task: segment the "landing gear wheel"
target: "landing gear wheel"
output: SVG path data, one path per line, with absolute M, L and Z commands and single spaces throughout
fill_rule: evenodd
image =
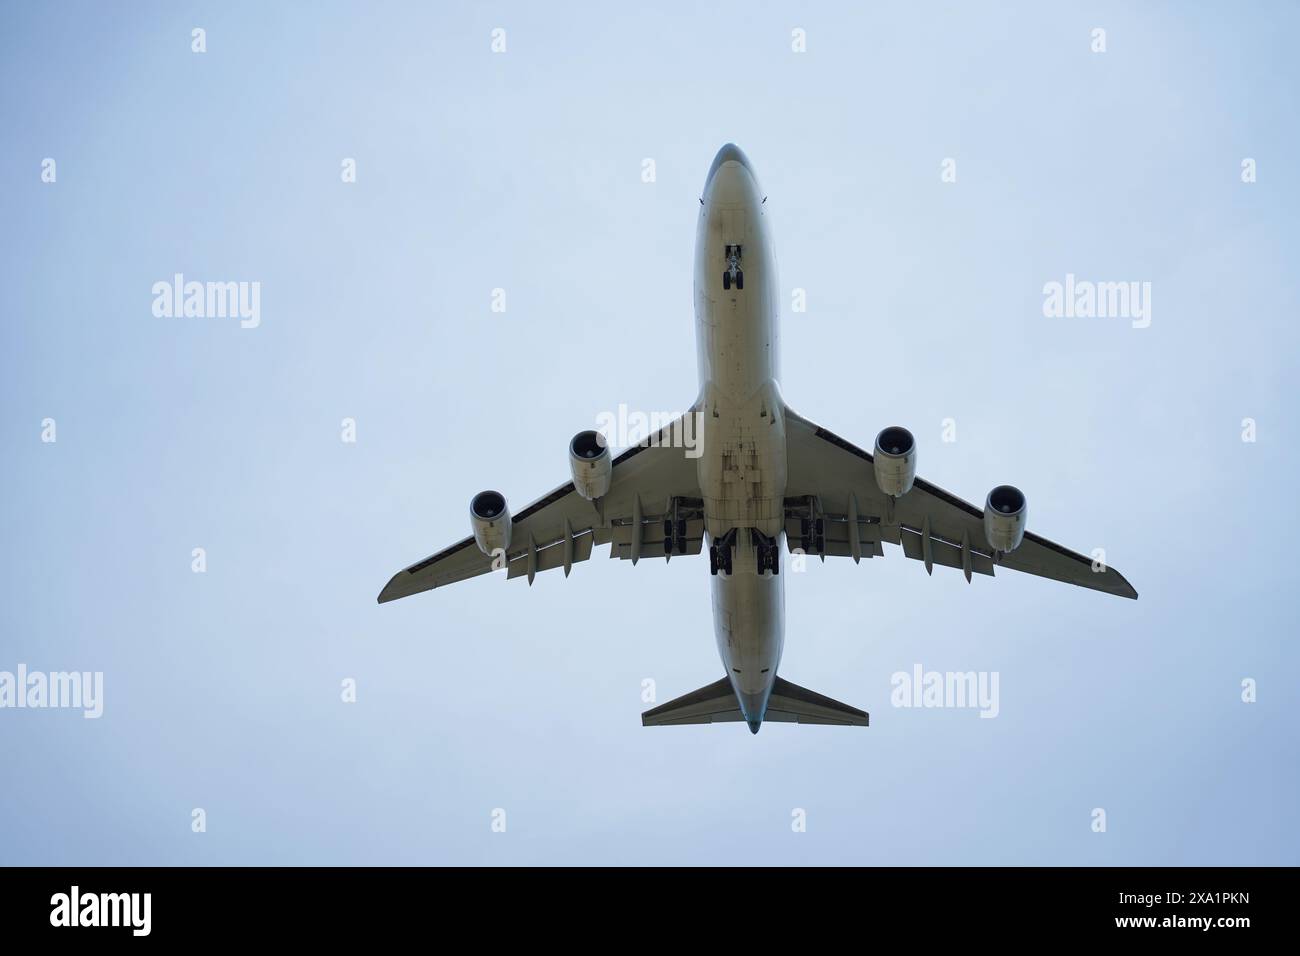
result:
M 671 555 L 673 552 L 673 540 L 670 536 L 663 539 L 663 548 L 666 555 Z
M 718 550 L 716 545 L 711 545 L 709 549 L 710 561 L 710 573 L 715 576 L 719 573 L 719 557 Z
M 743 290 L 743 272 L 737 270 L 735 281 L 736 289 L 739 290 Z

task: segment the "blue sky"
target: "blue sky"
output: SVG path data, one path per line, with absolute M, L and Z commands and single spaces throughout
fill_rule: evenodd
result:
M 0 669 L 103 671 L 105 713 L 0 709 L 0 863 L 1246 864 L 1300 862 L 1296 609 L 1297 139 L 1293 5 L 1161 4 L 763 4 L 595 6 L 560 15 L 531 4 L 169 4 L 5 6 L 0 33 L 3 475 Z M 1027 491 L 1033 530 L 1084 553 L 1100 546 L 1142 595 L 1135 603 L 1010 573 L 973 582 L 902 558 L 818 564 L 788 579 L 784 677 L 872 712 L 869 730 L 771 725 L 642 729 L 642 680 L 653 679 L 659 703 L 717 679 L 706 561 L 592 562 L 528 586 L 491 576 L 378 608 L 373 599 L 393 571 L 465 535 L 471 494 L 498 486 L 517 508 L 566 479 L 566 441 L 621 403 L 646 411 L 683 409 L 697 393 L 690 272 L 697 199 L 713 153 L 727 140 L 745 148 L 770 199 L 785 296 L 806 289 L 807 311 L 783 314 L 783 391 L 792 407 L 861 445 L 895 422 L 917 434 L 921 475 L 973 502 L 1008 480 Z M 1000 714 L 890 707 L 890 675 L 914 667 L 999 673 Z M 151 286 L 179 272 L 195 280 L 260 282 L 261 323 L 153 316 Z M 1066 277 L 1152 283 L 1152 321 L 1044 317 L 1042 287 Z M 206 53 L 191 53 L 192 28 L 206 29 Z M 957 182 L 940 182 L 943 159 L 956 159 Z M 1241 182 L 1242 159 L 1256 160 L 1257 182 Z

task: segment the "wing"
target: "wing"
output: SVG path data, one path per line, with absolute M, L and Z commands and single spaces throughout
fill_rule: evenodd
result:
M 566 577 L 574 563 L 589 559 L 595 545 L 611 544 L 610 557 L 632 559 L 699 553 L 703 543 L 704 521 L 695 459 L 683 447 L 672 447 L 671 435 L 682 433 L 677 421 L 622 453 L 613 461 L 610 491 L 595 503 L 578 495 L 572 482 L 562 485 L 513 516 L 509 551 L 494 569 L 494 559 L 481 552 L 472 535 L 395 574 L 377 597 L 383 603 L 497 570 L 505 570 L 508 578 L 526 577 L 530 585 L 538 572 L 563 567 Z
M 901 546 L 907 557 L 925 561 L 928 572 L 935 564 L 962 569 L 969 582 L 973 572 L 993 576 L 995 565 L 1129 598 L 1137 598 L 1137 593 L 1118 571 L 1107 566 L 1094 571 L 1092 559 L 1027 531 L 1018 549 L 998 556 L 986 545 L 981 509 L 918 477 L 909 493 L 895 500 L 880 491 L 874 477 L 871 454 L 787 409 L 787 537 L 790 548 L 803 546 L 808 523 L 823 520 L 824 542 L 820 553 L 858 558 L 883 555 L 882 542 Z M 804 551 L 816 554 L 815 543 Z

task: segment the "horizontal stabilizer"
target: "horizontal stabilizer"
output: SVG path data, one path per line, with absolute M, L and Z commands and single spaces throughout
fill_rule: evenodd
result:
M 821 695 L 777 677 L 762 720 L 811 724 L 869 726 L 869 716 L 866 712 Z M 744 717 L 730 681 L 725 678 L 642 713 L 642 726 L 655 726 L 744 721 Z
M 642 714 L 642 726 L 650 726 L 740 721 L 744 719 L 730 681 L 725 677 L 713 683 L 647 711 Z
M 777 677 L 763 720 L 779 722 L 794 722 L 804 724 L 824 724 L 869 726 L 869 716 L 867 712 L 824 696 Z

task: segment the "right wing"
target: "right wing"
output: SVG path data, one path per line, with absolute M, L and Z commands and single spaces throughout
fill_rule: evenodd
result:
M 872 455 L 827 430 L 787 409 L 787 538 L 792 550 L 802 538 L 803 522 L 821 517 L 825 528 L 824 554 L 858 558 L 883 555 L 882 542 L 901 546 L 906 557 L 924 561 L 928 571 L 936 564 L 961 569 L 969 582 L 972 572 L 993 577 L 995 567 L 1015 570 L 1135 600 L 1138 594 L 1119 572 L 1107 565 L 1094 569 L 1094 560 L 1026 530 L 1021 545 L 1010 553 L 996 555 L 984 541 L 983 510 L 918 477 L 910 491 L 896 500 L 884 494 L 875 483 Z
M 610 558 L 669 557 L 673 554 L 698 554 L 703 546 L 704 526 L 695 458 L 686 456 L 688 449 L 672 446 L 672 435 L 681 435 L 681 418 L 639 444 L 625 450 L 613 460 L 610 491 L 595 503 L 578 495 L 571 480 L 528 506 L 512 517 L 510 549 L 494 569 L 494 559 L 480 552 L 472 535 L 396 573 L 377 597 L 380 604 L 500 569 L 507 571 L 507 578 L 526 576 L 531 585 L 536 572 L 563 567 L 567 576 L 573 563 L 589 559 L 594 545 L 611 544 Z M 665 550 L 665 530 L 672 530 L 672 549 Z

